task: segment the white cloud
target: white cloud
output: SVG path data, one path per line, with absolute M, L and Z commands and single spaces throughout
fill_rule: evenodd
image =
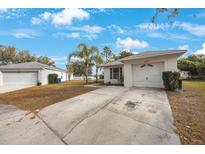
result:
M 89 40 L 93 40 L 97 38 L 97 35 L 92 33 L 82 33 L 84 34 L 77 32 L 69 33 L 59 32 L 54 34 L 53 35 L 53 36 L 58 38 L 65 39 L 71 38 L 76 39 L 85 38 Z
M 146 30 L 163 30 L 167 29 L 171 27 L 171 25 L 167 23 L 160 23 L 156 24 L 152 23 L 143 23 L 135 26 L 137 27 L 135 28 L 138 28 Z
M 28 39 L 35 38 L 39 36 L 39 33 L 35 31 L 28 29 L 18 29 L 20 30 L 16 30 L 12 32 L 11 31 L 11 35 L 12 35 L 16 38 L 24 38 Z
M 135 54 L 139 54 L 139 52 L 134 51 L 131 53 Z
M 116 33 L 120 34 L 124 34 L 126 32 L 119 26 L 114 24 L 110 24 L 112 25 L 108 26 L 108 29 L 112 30 Z
M 90 40 L 93 40 L 97 38 L 97 35 L 95 34 L 86 34 L 82 37 L 84 37 Z
M 204 36 L 205 34 L 205 25 L 191 24 L 192 23 L 182 22 L 175 22 L 173 25 L 173 26 L 178 27 L 185 31 L 189 32 L 191 34 L 198 36 Z
M 172 24 L 164 23 L 153 24 L 155 23 L 144 23 L 137 25 L 136 24 L 136 28 L 138 28 L 142 30 L 147 30 L 151 31 L 164 30 L 176 28 L 178 28 L 188 32 L 193 35 L 200 36 L 204 36 L 205 34 L 205 25 L 194 24 L 186 22 L 179 22 L 177 21 Z
M 45 12 L 39 16 L 44 20 L 49 20 L 52 14 L 49 12 Z
M 3 13 L 7 12 L 9 10 L 6 8 L 0 8 L 0 14 Z
M 164 33 L 154 32 L 150 32 L 152 33 L 148 33 L 147 36 L 153 38 L 159 38 L 169 40 L 177 40 L 175 39 L 180 40 L 187 40 L 192 39 L 187 35 L 180 34 L 170 33 Z
M 34 36 L 33 35 L 21 32 L 17 32 L 19 33 L 15 33 L 12 35 L 16 38 L 34 38 Z
M 31 19 L 32 24 L 36 25 L 41 23 L 41 19 L 34 17 Z
M 79 38 L 80 37 L 80 33 L 76 32 L 74 32 L 69 35 L 73 38 Z
M 91 9 L 87 9 L 88 11 L 89 12 L 93 14 L 97 14 L 104 13 L 109 14 L 109 12 L 113 9 L 105 8 L 107 9 L 103 8 L 93 8 Z
M 181 45 L 177 48 L 180 50 L 188 50 L 189 49 L 189 45 Z
M 124 39 L 118 38 L 117 37 L 116 46 L 116 47 L 121 49 L 128 50 L 132 49 L 145 48 L 149 46 L 149 44 L 145 41 L 141 40 L 141 41 L 137 39 L 135 39 L 135 40 L 129 37 L 127 37 L 127 38 L 123 40 Z
M 49 12 L 45 12 L 39 15 L 38 19 L 42 21 L 45 21 L 50 22 L 55 25 L 57 26 L 72 25 L 74 19 L 75 20 L 82 20 L 89 19 L 90 15 L 88 12 L 82 9 L 76 9 L 71 8 L 67 9 L 64 9 L 61 11 L 54 13 Z
M 57 13 L 53 13 L 52 16 L 52 23 L 56 25 L 71 25 L 74 19 L 82 20 L 84 19 L 88 19 L 90 16 L 90 14 L 82 9 L 65 9 L 62 11 Z
M 67 56 L 62 56 L 60 57 L 56 56 L 50 56 L 52 57 L 50 58 L 56 62 L 57 60 L 58 62 L 61 61 L 66 61 L 67 60 Z
M 205 56 L 205 43 L 203 43 L 202 46 L 202 48 L 193 53 L 196 54 L 204 54 Z
M 84 26 L 78 27 L 71 27 L 70 30 L 81 31 L 83 31 L 87 33 L 92 33 L 90 34 L 94 33 L 93 34 L 99 33 L 104 30 L 104 28 L 100 26 L 96 26 L 95 24 L 95 26 L 85 25 Z
M 55 64 L 60 65 L 65 65 L 67 61 L 67 56 L 51 56 L 51 58 L 54 62 L 55 60 Z
M 21 9 L 15 8 L 0 8 L 0 17 L 6 19 L 20 18 L 21 17 L 26 15 L 26 13 L 27 9 L 19 8 Z
M 55 33 L 54 35 L 55 37 L 66 38 L 72 38 L 77 39 L 75 38 L 80 38 L 80 33 L 76 32 L 70 33 L 66 34 L 68 33 L 57 32 L 59 33 Z

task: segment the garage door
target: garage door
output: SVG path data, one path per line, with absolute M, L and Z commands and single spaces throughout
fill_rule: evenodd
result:
M 3 85 L 36 85 L 37 83 L 37 72 L 3 72 Z
M 141 64 L 133 65 L 132 70 L 133 68 L 133 86 L 142 87 L 163 87 L 162 73 L 164 69 L 164 63 L 160 62 L 162 63 L 157 63 Z

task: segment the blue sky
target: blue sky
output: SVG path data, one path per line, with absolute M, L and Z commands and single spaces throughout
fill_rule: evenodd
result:
M 116 54 L 123 50 L 128 50 L 135 53 L 150 50 L 175 49 L 187 49 L 188 51 L 187 55 L 194 53 L 205 53 L 205 9 L 180 9 L 180 15 L 170 22 L 163 15 L 159 17 L 157 24 L 151 24 L 150 22 L 155 10 L 156 9 L 0 9 L 0 45 L 9 45 L 17 47 L 19 49 L 29 50 L 32 54 L 49 56 L 55 61 L 57 66 L 65 69 L 66 59 L 68 53 L 76 50 L 76 46 L 80 43 L 86 43 L 91 46 L 94 45 L 98 47 L 101 52 L 104 46 L 110 47 L 112 51 Z

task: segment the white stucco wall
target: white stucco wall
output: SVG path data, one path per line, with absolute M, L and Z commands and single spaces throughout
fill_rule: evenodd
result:
M 127 87 L 131 87 L 132 85 L 132 64 L 130 63 L 125 63 L 124 66 L 124 86 Z
M 0 72 L 0 86 L 4 85 L 3 84 L 3 75 L 1 71 Z
M 163 62 L 164 64 L 164 70 L 161 71 L 178 71 L 177 66 L 177 60 L 178 56 L 177 55 L 173 55 L 171 56 L 167 56 L 155 57 L 142 59 L 136 60 L 132 60 L 124 62 L 124 86 L 127 87 L 131 87 L 133 86 L 132 71 L 132 65 L 135 64 L 146 63 L 159 62 Z
M 110 67 L 105 67 L 104 70 L 104 83 L 106 83 L 110 82 Z
M 55 74 L 53 73 L 58 74 L 58 78 L 61 78 L 62 83 L 63 82 L 68 80 L 68 76 L 67 73 L 62 71 L 61 73 L 61 71 L 57 71 L 44 69 L 44 70 L 39 71 L 39 79 L 38 79 L 42 84 L 43 85 L 49 84 L 48 83 L 48 75 L 51 74 Z
M 178 71 L 177 64 L 177 57 L 169 57 L 171 58 L 167 58 L 165 61 L 165 71 Z
M 166 56 L 156 57 L 141 59 L 137 60 L 133 60 L 125 61 L 124 64 L 124 70 L 123 68 L 124 76 L 124 86 L 127 87 L 131 87 L 133 86 L 133 82 L 132 75 L 133 77 L 132 68 L 133 64 L 147 63 L 158 62 L 163 62 L 164 64 L 164 70 L 161 71 L 178 71 L 177 64 L 178 55 L 168 55 Z M 114 85 L 115 81 L 110 80 L 110 67 L 105 67 L 104 70 L 104 83 L 112 82 Z
M 114 66 L 110 67 L 105 67 L 104 70 L 104 83 L 109 83 L 110 82 L 112 84 L 120 84 L 120 80 L 116 79 L 110 79 L 110 68 L 121 67 L 122 67 L 122 74 L 124 74 L 124 71 L 123 66 Z

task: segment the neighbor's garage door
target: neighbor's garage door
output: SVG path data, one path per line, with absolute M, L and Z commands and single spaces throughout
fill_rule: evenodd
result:
M 3 72 L 3 85 L 36 85 L 37 83 L 37 72 Z
M 133 72 L 133 86 L 142 87 L 163 87 L 162 74 L 162 73 L 164 69 L 164 63 L 160 62 L 161 63 L 156 63 L 140 64 L 134 65 L 132 66 Z

